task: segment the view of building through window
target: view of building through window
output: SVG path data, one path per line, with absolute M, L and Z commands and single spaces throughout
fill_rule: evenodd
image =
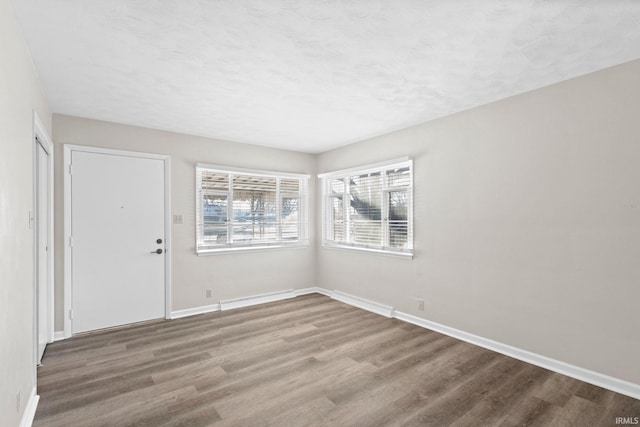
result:
M 304 203 L 308 178 L 304 177 L 277 176 L 275 172 L 271 176 L 266 173 L 254 174 L 239 172 L 234 172 L 198 167 L 197 174 L 199 198 L 198 229 L 198 251 L 214 250 L 224 248 L 248 246 L 276 246 L 289 243 L 306 243 L 306 214 Z
M 412 224 L 410 216 L 411 209 L 412 166 L 410 161 L 372 169 L 365 168 L 347 173 L 334 172 L 323 176 L 324 200 L 323 241 L 324 245 L 342 245 L 399 252 L 410 252 L 412 248 L 411 230 Z

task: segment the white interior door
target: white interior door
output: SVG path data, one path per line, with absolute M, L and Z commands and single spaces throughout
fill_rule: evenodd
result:
M 36 241 L 37 261 L 36 271 L 37 341 L 37 364 L 41 363 L 42 357 L 49 339 L 49 290 L 50 273 L 48 253 L 49 249 L 49 235 L 50 220 L 49 216 L 51 199 L 49 192 L 49 154 L 37 140 L 36 143 Z
M 163 317 L 165 313 L 165 231 L 164 160 L 93 152 L 71 151 L 71 204 L 72 332 L 77 333 Z

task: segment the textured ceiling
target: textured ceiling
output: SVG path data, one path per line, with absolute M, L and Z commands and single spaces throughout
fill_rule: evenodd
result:
M 571 1 L 419 0 L 182 0 L 13 0 L 14 9 L 23 29 L 47 95 L 54 112 L 217 138 L 309 152 L 319 152 L 442 116 L 627 61 L 640 58 L 640 1 L 628 0 Z

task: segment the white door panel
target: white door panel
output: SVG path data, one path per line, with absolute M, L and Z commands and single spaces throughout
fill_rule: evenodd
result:
M 165 304 L 165 254 L 150 253 L 159 249 L 165 250 L 164 183 L 164 160 L 78 151 L 72 151 L 71 199 L 72 253 L 72 305 L 73 313 L 72 328 L 74 333 L 98 329 L 163 317 Z

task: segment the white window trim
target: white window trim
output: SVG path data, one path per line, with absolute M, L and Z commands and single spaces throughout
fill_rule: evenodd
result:
M 336 244 L 331 242 L 327 242 L 322 244 L 323 249 L 338 250 L 354 252 L 367 253 L 377 255 L 381 255 L 389 257 L 394 257 L 408 259 L 413 259 L 414 255 L 412 251 L 408 252 L 394 251 L 382 249 L 378 249 L 362 246 L 349 245 L 348 243 L 342 244 Z
M 322 173 L 316 176 L 321 179 L 354 174 L 363 174 L 378 171 L 382 169 L 388 168 L 399 165 L 403 163 L 412 163 L 412 158 L 407 156 L 403 157 L 385 161 L 379 162 L 358 167 L 349 168 L 340 170 Z
M 322 216 L 321 220 L 322 236 L 321 247 L 329 249 L 337 249 L 354 251 L 412 259 L 413 255 L 413 177 L 414 173 L 413 160 L 409 157 L 404 157 L 373 164 L 318 174 L 317 177 L 321 180 L 322 196 Z M 379 172 L 389 169 L 404 166 L 411 166 L 411 181 L 409 186 L 397 187 L 387 187 L 384 179 L 382 192 L 387 193 L 395 190 L 406 191 L 409 199 L 409 207 L 407 215 L 408 226 L 407 239 L 411 243 L 409 249 L 401 250 L 396 250 L 386 247 L 380 247 L 348 242 L 349 225 L 350 215 L 348 215 L 349 203 L 343 203 L 344 211 L 343 215 L 344 227 L 347 242 L 337 242 L 326 239 L 331 233 L 332 223 L 327 220 L 332 211 L 332 207 L 328 202 L 328 186 L 331 179 L 360 174 Z M 388 225 L 382 229 L 385 236 L 384 242 L 387 242 Z M 349 187 L 345 184 L 344 198 L 349 197 Z M 382 200 L 384 213 L 387 204 L 386 200 L 383 196 Z
M 196 168 L 203 168 L 215 170 L 221 172 L 237 174 L 270 177 L 304 179 L 310 179 L 310 175 L 306 174 L 295 173 L 263 170 L 246 168 L 240 168 L 220 165 L 201 163 L 196 163 Z
M 304 174 L 241 168 L 202 163 L 196 163 L 196 184 L 195 188 L 196 208 L 196 228 L 195 232 L 196 254 L 200 256 L 246 252 L 303 248 L 309 247 L 308 235 L 309 231 L 308 217 L 309 183 L 310 175 Z M 278 240 L 268 242 L 242 244 L 227 243 L 204 249 L 200 249 L 198 232 L 199 216 L 202 212 L 200 189 L 197 182 L 199 168 L 232 175 L 246 175 L 276 178 L 276 194 L 277 206 L 279 207 L 283 196 L 294 195 L 300 199 L 299 214 L 302 219 L 299 225 L 300 238 L 294 241 Z M 229 179 L 229 191 L 213 190 L 207 193 L 227 196 L 227 218 L 233 218 L 233 180 Z M 296 194 L 286 192 L 280 193 L 280 179 L 300 179 L 300 191 Z M 281 229 L 281 207 L 276 212 L 279 230 Z M 232 221 L 229 221 L 229 227 L 232 228 Z M 231 235 L 229 230 L 227 236 Z

